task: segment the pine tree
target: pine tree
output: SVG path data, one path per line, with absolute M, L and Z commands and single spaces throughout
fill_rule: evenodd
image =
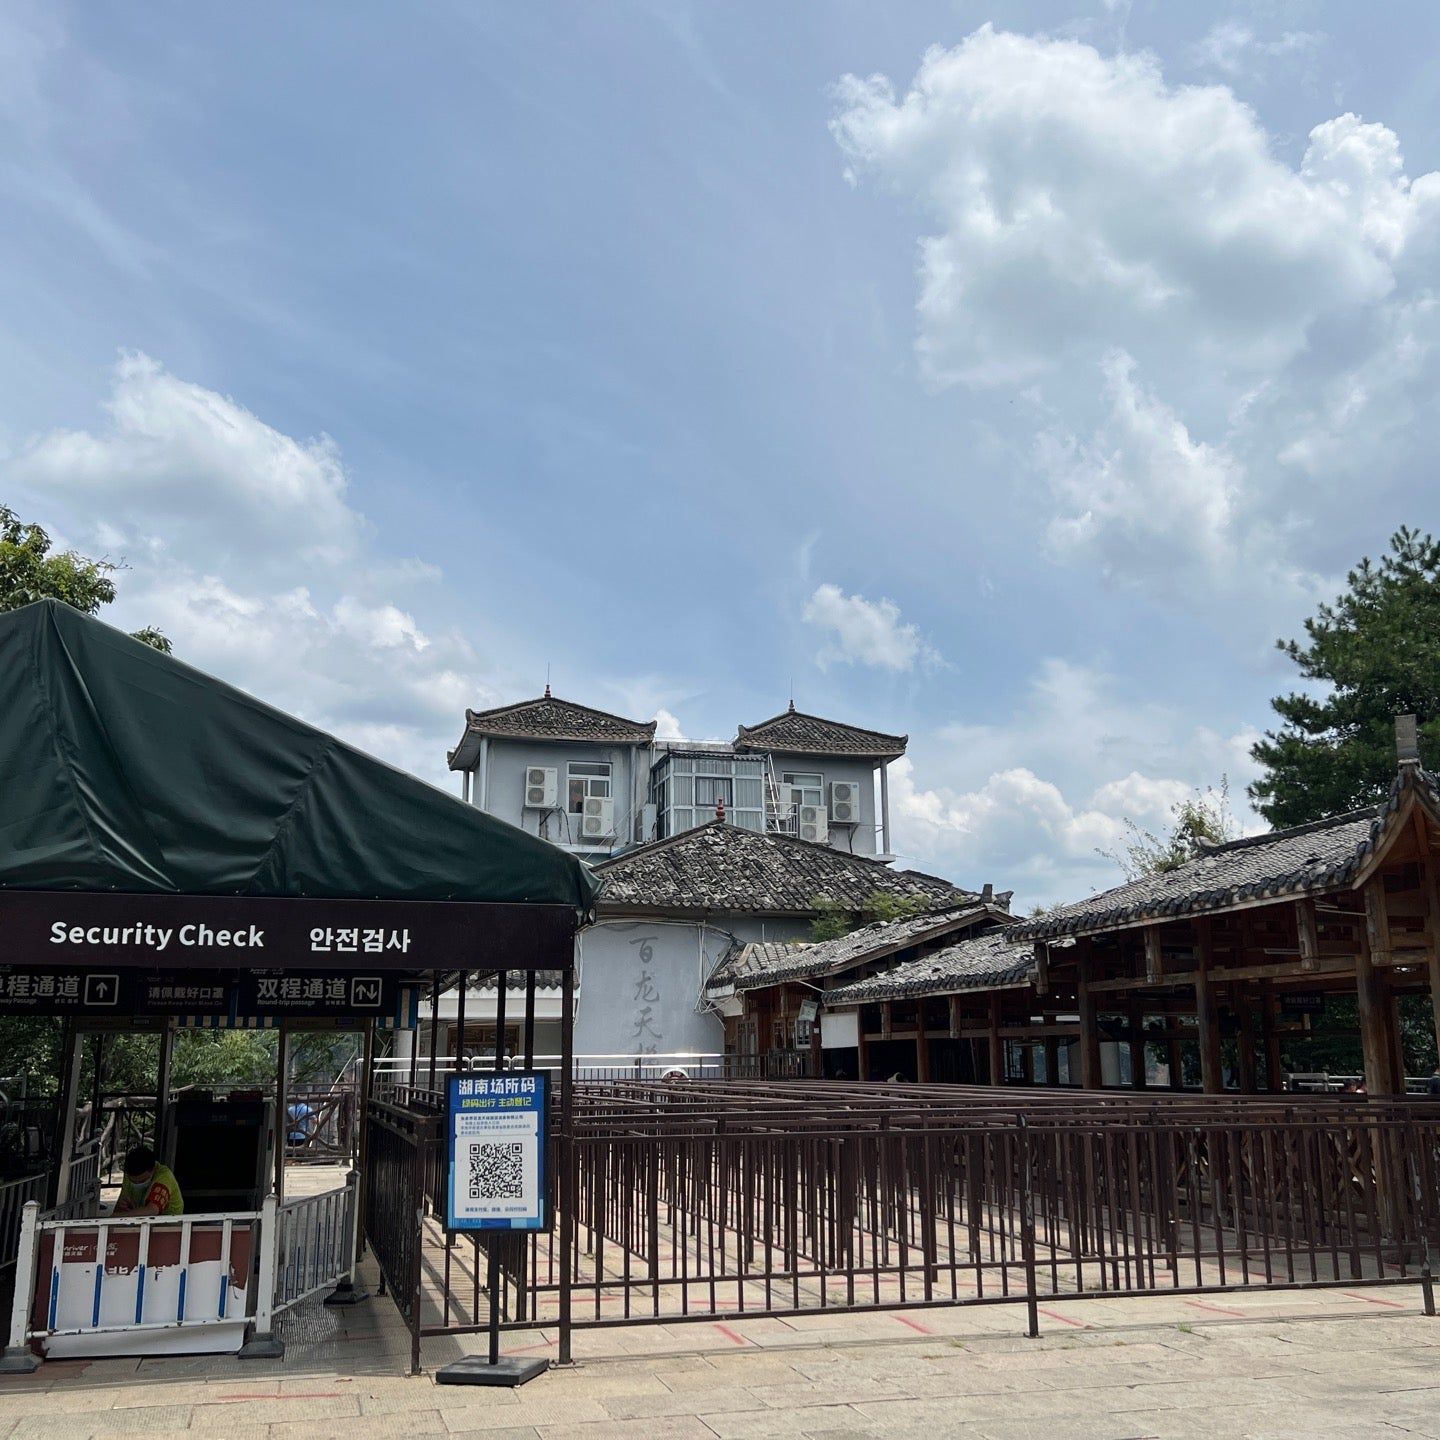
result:
M 1403 527 L 1391 537 L 1390 550 L 1376 565 L 1366 558 L 1348 575 L 1346 591 L 1305 623 L 1306 641 L 1278 641 L 1306 679 L 1324 687 L 1320 694 L 1293 692 L 1271 701 L 1283 724 L 1256 744 L 1251 753 L 1266 773 L 1248 789 L 1252 800 L 1273 826 L 1286 827 L 1371 804 L 1384 797 L 1396 773 L 1394 718 L 1402 713 L 1418 716 L 1422 762 L 1433 767 L 1440 759 L 1440 543 L 1429 535 Z

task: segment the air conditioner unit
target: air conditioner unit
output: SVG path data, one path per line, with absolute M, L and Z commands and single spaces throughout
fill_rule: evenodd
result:
M 860 805 L 859 788 L 854 782 L 831 782 L 829 786 L 829 803 L 828 812 L 829 824 L 837 826 L 856 826 L 860 819 Z
M 599 797 L 585 797 L 581 818 L 581 834 L 583 839 L 606 839 L 614 836 L 614 803 L 612 799 Z
M 797 833 L 802 840 L 822 844 L 828 842 L 828 817 L 826 808 L 817 806 L 803 805 L 798 808 L 797 819 Z
M 558 801 L 558 770 L 553 767 L 527 767 L 525 777 L 525 808 L 548 810 L 556 808 Z

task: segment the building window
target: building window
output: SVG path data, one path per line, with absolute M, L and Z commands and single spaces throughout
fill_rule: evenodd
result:
M 586 798 L 611 798 L 611 764 L 599 762 L 571 762 L 567 768 L 567 808 L 570 814 L 582 814 Z
M 814 772 L 785 772 L 782 777 L 782 783 L 792 788 L 795 806 L 811 806 L 820 807 L 824 805 L 824 784 L 822 774 Z
M 713 811 L 719 803 L 723 802 L 728 811 L 734 807 L 734 783 L 732 777 L 697 775 L 694 780 L 696 809 Z

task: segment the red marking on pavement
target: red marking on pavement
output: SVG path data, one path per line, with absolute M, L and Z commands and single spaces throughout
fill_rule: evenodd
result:
M 555 1339 L 548 1339 L 541 1342 L 525 1347 L 518 1347 L 512 1350 L 504 1352 L 506 1354 L 523 1354 L 532 1351 L 552 1347 L 558 1343 Z
M 750 1345 L 749 1341 L 729 1327 L 723 1324 L 717 1322 L 714 1327 L 721 1333 L 733 1342 L 739 1345 Z
M 1402 1303 L 1346 1292 L 1342 1292 L 1349 1298 L 1367 1303 L 1394 1308 L 1406 1308 Z
M 1245 1312 L 1217 1306 L 1194 1300 L 1188 1300 L 1184 1302 L 1190 1307 L 1238 1318 L 1245 1318 Z
M 892 1315 L 892 1319 L 922 1334 L 931 1335 L 937 1333 L 932 1330 L 902 1315 Z
M 344 1392 L 301 1392 L 278 1394 L 274 1392 L 262 1392 L 260 1393 L 235 1393 L 222 1396 L 213 1401 L 201 1401 L 200 1404 L 215 1403 L 223 1404 L 235 1401 L 268 1400 L 289 1400 L 319 1398 L 342 1398 Z
M 1054 1311 L 1041 1307 L 1037 1307 L 1037 1313 L 1052 1319 L 1057 1320 L 1077 1328 L 1090 1328 L 1085 1322 L 1079 1321 Z

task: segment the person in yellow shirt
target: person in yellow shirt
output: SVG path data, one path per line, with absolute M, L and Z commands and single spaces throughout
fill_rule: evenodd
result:
M 137 1146 L 128 1151 L 124 1161 L 124 1176 L 114 1214 L 136 1217 L 160 1215 L 175 1216 L 183 1213 L 183 1198 L 176 1178 L 170 1169 L 159 1162 L 153 1150 L 146 1146 Z

